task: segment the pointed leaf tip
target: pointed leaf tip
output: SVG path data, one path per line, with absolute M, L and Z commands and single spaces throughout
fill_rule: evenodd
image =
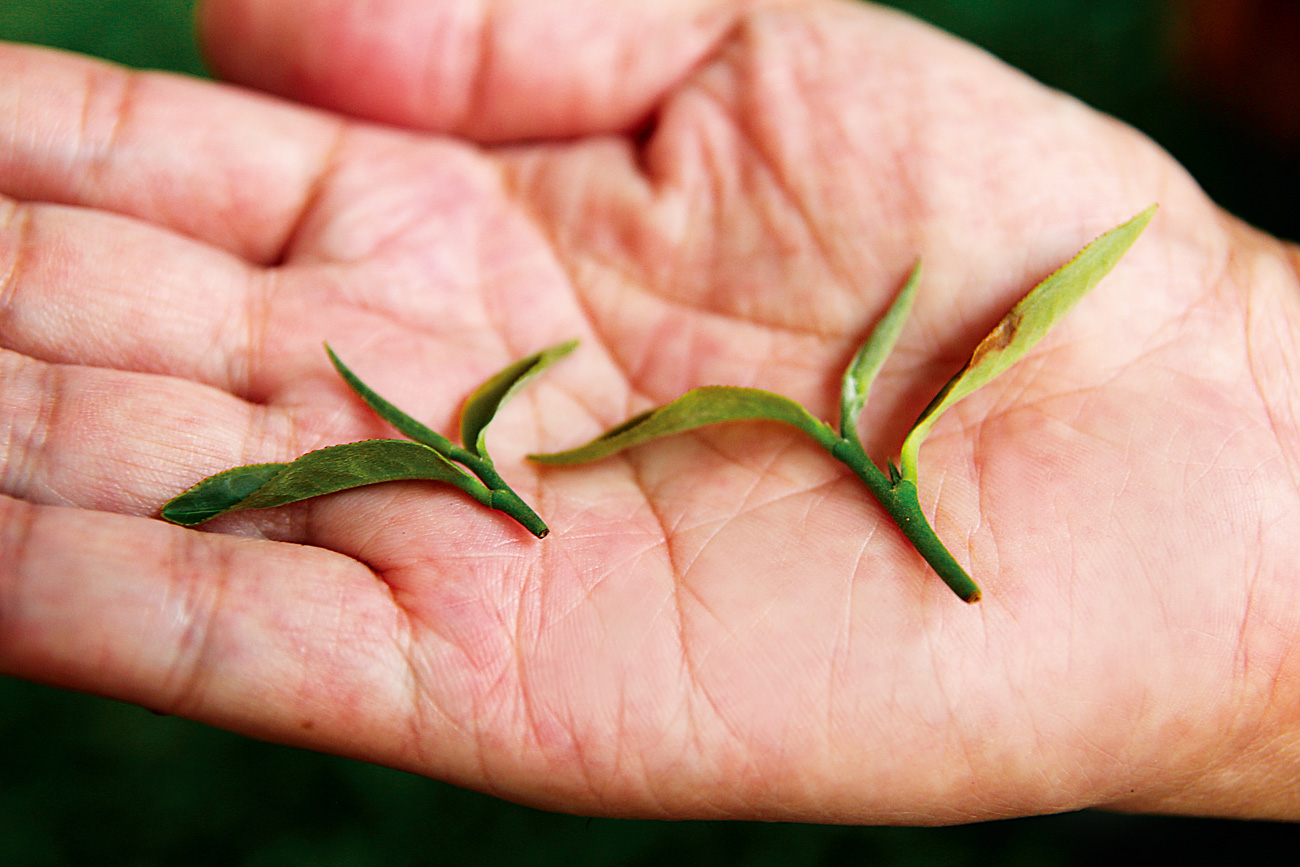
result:
M 909 277 L 889 308 L 851 361 L 842 379 L 840 428 L 842 437 L 857 442 L 857 418 L 867 401 L 874 380 L 893 349 L 911 310 L 921 274 L 921 264 L 918 260 Z
M 500 408 L 530 380 L 552 364 L 571 353 L 578 344 L 578 340 L 573 339 L 555 345 L 508 365 L 479 386 L 466 401 L 461 414 L 461 439 L 463 446 L 482 458 L 487 458 L 485 441 L 486 429 Z
M 229 511 L 247 498 L 290 465 L 286 463 L 263 463 L 237 467 L 207 477 L 164 504 L 161 510 L 161 517 L 172 523 L 184 526 L 195 526 Z
M 1022 298 L 978 345 L 967 363 L 945 386 L 919 417 L 904 441 L 901 457 L 901 467 L 904 478 L 916 480 L 919 447 L 939 417 L 953 404 L 998 376 L 1021 358 L 1063 317 L 1111 271 L 1154 216 L 1157 206 L 1153 205 L 1128 221 L 1105 233 L 1085 247 L 1068 262 L 1041 282 Z
M 397 430 L 408 437 L 433 449 L 443 456 L 448 456 L 456 448 L 450 440 L 413 418 L 379 395 L 346 366 L 326 342 L 325 348 L 332 364 L 341 377 L 358 397 L 362 399 L 372 410 Z

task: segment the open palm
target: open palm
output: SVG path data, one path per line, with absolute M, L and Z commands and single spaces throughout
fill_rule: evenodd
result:
M 1295 747 L 1284 733 L 1296 698 L 1297 441 L 1289 372 L 1297 368 L 1296 253 L 1222 215 L 1167 156 L 1135 133 L 910 20 L 869 7 L 813 3 L 764 10 L 723 3 L 500 4 L 484 21 L 456 19 L 457 4 L 408 1 L 361 27 L 345 0 L 211 0 L 206 11 L 213 60 L 229 77 L 328 109 L 310 109 L 215 85 L 138 74 L 16 46 L 0 50 L 0 276 L 0 471 L 0 668 L 13 674 L 116 696 L 270 739 L 353 755 L 554 808 L 623 814 L 939 822 L 1109 804 L 1140 808 L 1282 815 Z M 577 469 L 537 468 L 524 455 L 572 446 L 636 412 L 708 383 L 748 385 L 783 393 L 830 419 L 842 368 L 920 256 L 926 269 L 916 309 L 862 419 L 870 453 L 890 458 L 917 413 L 1012 302 L 1090 239 L 1157 200 L 1162 210 L 1119 268 L 1019 366 L 945 416 L 921 454 L 921 499 L 939 534 L 986 590 L 975 608 L 953 598 L 848 471 L 795 431 L 760 423 L 719 426 Z M 572 336 L 583 345 L 504 409 L 488 436 L 499 470 L 553 528 L 544 542 L 445 485 L 385 484 L 185 531 L 157 520 L 159 505 L 201 477 L 237 464 L 288 459 L 326 444 L 392 434 L 329 368 L 323 340 L 383 396 L 447 433 L 468 391 L 506 362 Z

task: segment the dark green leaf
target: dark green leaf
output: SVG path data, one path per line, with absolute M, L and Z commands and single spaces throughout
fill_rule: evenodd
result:
M 375 392 L 363 382 L 336 356 L 327 343 L 325 347 L 332 363 L 340 375 L 358 396 L 379 415 L 396 429 L 407 436 L 434 449 L 442 455 L 447 456 L 456 451 L 456 446 L 447 438 L 409 416 Z
M 812 416 L 796 402 L 780 395 L 758 389 L 728 386 L 707 386 L 692 390 L 671 403 L 628 420 L 582 447 L 555 453 L 530 455 L 531 460 L 554 465 L 569 465 L 594 461 L 652 440 L 684 432 L 715 423 L 751 420 L 767 420 L 787 423 L 807 432 L 828 448 L 839 440 L 827 425 Z
M 547 349 L 513 363 L 494 375 L 477 388 L 466 401 L 461 414 L 461 439 L 464 446 L 480 457 L 487 458 L 485 443 L 486 429 L 502 405 L 528 381 L 554 362 L 569 354 L 577 346 L 578 340 L 570 340 Z
M 304 455 L 289 464 L 263 464 L 229 470 L 208 478 L 170 502 L 163 508 L 163 517 L 176 523 L 193 525 L 231 511 L 271 508 L 326 494 L 381 482 L 417 479 L 440 481 L 455 485 L 486 505 L 490 505 L 490 492 L 478 481 L 425 445 L 407 440 L 383 439 L 357 442 L 327 447 Z M 259 476 L 264 477 L 262 484 L 254 485 Z M 235 495 L 246 490 L 246 494 L 236 500 Z
M 167 502 L 161 509 L 161 516 L 170 522 L 186 526 L 196 525 L 225 512 L 237 505 L 289 465 L 285 463 L 264 463 L 237 467 L 208 477 Z

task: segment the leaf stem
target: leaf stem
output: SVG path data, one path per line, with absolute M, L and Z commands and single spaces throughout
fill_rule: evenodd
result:
M 979 587 L 944 545 L 921 509 L 916 484 L 905 478 L 888 478 L 868 457 L 856 437 L 847 436 L 828 446 L 826 442 L 821 443 L 838 460 L 843 463 L 863 481 L 876 499 L 907 538 L 940 578 L 964 601 L 970 603 L 978 602 L 982 595 Z

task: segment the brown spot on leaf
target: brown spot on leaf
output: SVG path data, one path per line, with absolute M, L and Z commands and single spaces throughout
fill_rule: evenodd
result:
M 973 353 L 969 367 L 973 367 L 979 364 L 987 355 L 1001 352 L 1009 346 L 1017 335 L 1024 313 L 1014 308 L 981 342 Z

